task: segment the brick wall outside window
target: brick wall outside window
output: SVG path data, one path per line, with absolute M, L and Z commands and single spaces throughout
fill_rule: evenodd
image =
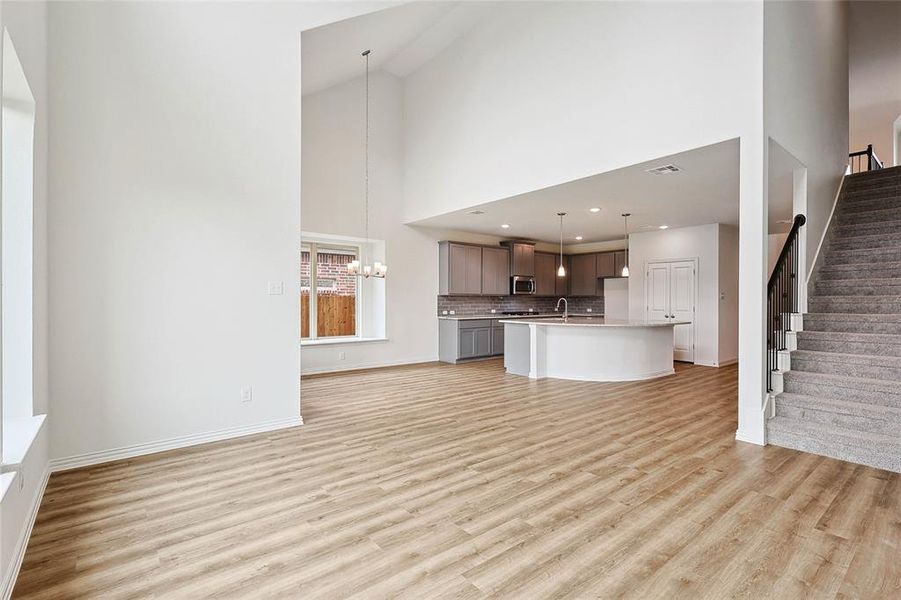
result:
M 331 294 L 347 296 L 356 295 L 357 283 L 357 277 L 347 274 L 347 264 L 355 258 L 351 254 L 333 253 L 321 250 L 318 254 L 318 273 L 318 291 L 319 295 Z M 310 253 L 302 250 L 301 257 L 301 266 L 300 271 L 302 292 L 310 293 Z

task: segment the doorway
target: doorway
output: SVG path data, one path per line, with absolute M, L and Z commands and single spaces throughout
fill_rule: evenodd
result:
M 649 261 L 646 268 L 646 319 L 651 320 L 666 320 L 689 321 L 688 324 L 674 326 L 674 360 L 693 363 L 695 359 L 695 320 L 697 295 L 697 258 L 688 259 Z

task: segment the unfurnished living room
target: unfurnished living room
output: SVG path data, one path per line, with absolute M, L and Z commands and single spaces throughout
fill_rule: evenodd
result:
M 0 599 L 46 599 L 729 598 L 901 599 L 901 1 L 236 1 L 0 0 L 2 120 L 0 154 Z

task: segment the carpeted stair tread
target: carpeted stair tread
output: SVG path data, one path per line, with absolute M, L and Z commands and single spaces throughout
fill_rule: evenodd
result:
M 898 232 L 898 227 L 901 226 L 901 219 L 895 220 L 869 223 L 847 224 L 833 223 L 830 227 L 830 239 L 834 240 L 849 239 L 865 236 L 884 234 L 892 234 Z
M 834 296 L 883 296 L 888 295 L 901 296 L 901 279 L 892 278 L 890 279 L 853 279 L 827 280 L 817 281 L 814 285 L 815 295 Z
M 901 357 L 883 356 L 833 352 L 826 352 L 807 350 L 795 350 L 791 354 L 792 361 L 796 360 L 815 360 L 817 361 L 861 365 L 870 365 L 901 368 Z M 901 379 L 898 383 L 901 390 Z
M 847 250 L 862 250 L 880 248 L 892 248 L 901 247 L 901 233 L 894 233 L 890 234 L 872 234 L 853 237 L 841 238 L 832 238 L 824 252 Z
M 810 310 L 823 313 L 837 312 L 843 313 L 892 314 L 896 314 L 901 307 L 897 296 L 875 295 L 815 295 L 810 297 L 808 302 Z
M 896 472 L 901 472 L 901 440 L 896 436 L 860 431 L 823 423 L 810 422 L 779 416 L 767 420 L 767 442 L 781 446 Z
M 862 342 L 876 344 L 893 344 L 901 346 L 901 334 L 885 334 L 875 333 L 853 332 L 815 331 L 801 331 L 797 333 L 799 340 L 809 339 L 814 340 L 828 340 L 848 342 Z
M 901 389 L 897 382 L 832 374 L 816 373 L 800 371 L 786 371 L 783 376 L 785 392 L 803 395 L 814 395 L 836 399 L 882 406 L 889 406 L 901 409 Z
M 784 392 L 776 396 L 777 412 L 779 405 L 790 406 L 835 413 L 840 415 L 857 416 L 894 422 L 901 428 L 901 408 L 847 400 L 841 399 Z M 901 443 L 900 436 L 898 442 Z

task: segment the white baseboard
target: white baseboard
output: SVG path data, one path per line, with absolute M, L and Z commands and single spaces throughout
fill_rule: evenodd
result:
M 409 365 L 420 364 L 439 361 L 437 355 L 425 357 L 416 357 L 405 359 L 386 361 L 378 361 L 348 364 L 344 364 L 339 367 L 334 365 L 330 365 L 322 367 L 305 368 L 301 364 L 301 375 L 307 375 L 331 373 L 338 373 L 347 371 Z
M 191 435 L 117 448 L 50 460 L 50 470 L 53 472 L 94 465 L 112 461 L 218 441 L 303 425 L 303 419 L 299 416 L 294 418 L 276 420 L 250 425 Z
M 41 481 L 33 498 L 25 526 L 22 531 L 13 551 L 13 557 L 8 570 L 4 575 L 0 589 L 0 598 L 7 600 L 11 597 L 25 554 L 27 546 L 43 497 L 51 471 L 49 465 L 44 470 Z

